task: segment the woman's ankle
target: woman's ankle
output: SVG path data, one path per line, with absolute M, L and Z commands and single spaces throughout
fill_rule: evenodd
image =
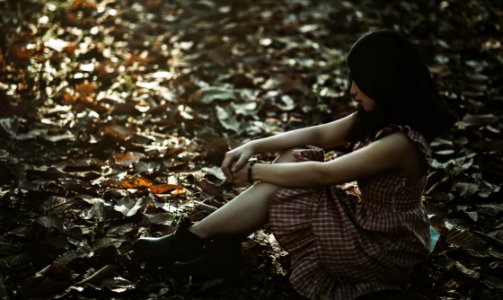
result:
M 201 238 L 204 239 L 209 237 L 209 235 L 206 231 L 202 230 L 201 226 L 197 226 L 197 224 L 194 224 L 187 228 L 187 230 Z

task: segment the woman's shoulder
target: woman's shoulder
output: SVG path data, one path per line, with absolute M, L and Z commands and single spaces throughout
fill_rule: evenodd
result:
M 403 147 L 407 144 L 414 147 L 418 150 L 426 164 L 429 165 L 431 164 L 431 149 L 427 140 L 420 132 L 416 130 L 409 126 L 403 125 L 390 125 L 382 129 L 377 132 L 371 142 L 383 139 L 384 137 L 388 137 L 393 139 L 391 142 Z

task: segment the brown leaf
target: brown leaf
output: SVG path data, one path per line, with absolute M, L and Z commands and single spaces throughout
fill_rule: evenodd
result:
M 95 1 L 85 0 L 77 0 L 75 1 L 74 1 L 71 7 L 71 10 L 75 11 L 76 10 L 83 9 L 85 10 L 94 9 L 98 6 L 97 5 Z
M 33 296 L 46 296 L 55 294 L 64 290 L 70 285 L 73 275 L 70 269 L 63 265 L 57 264 L 51 264 L 36 273 L 34 277 L 27 279 L 25 286 L 25 290 L 28 295 Z
M 487 244 L 480 238 L 476 236 L 472 233 L 466 230 L 464 230 L 453 228 L 447 232 L 446 241 L 448 243 L 465 248 L 474 250 L 478 251 L 487 249 Z
M 76 86 L 75 90 L 82 96 L 86 96 L 95 93 L 96 87 L 94 84 L 95 83 L 90 83 L 90 82 L 86 80 L 82 83 L 77 85 Z
M 120 153 L 114 154 L 114 158 L 116 163 L 123 166 L 131 166 L 131 165 L 136 163 L 141 160 L 144 156 L 142 153 L 134 152 L 127 152 L 125 153 Z
M 116 140 L 123 141 L 127 140 L 136 132 L 133 129 L 119 125 L 112 125 L 114 126 L 105 127 L 103 131 L 103 135 L 111 137 Z
M 75 284 L 76 286 L 85 284 L 86 283 L 96 283 L 104 279 L 112 276 L 118 268 L 118 266 L 114 265 L 106 265 L 97 271 L 88 276 L 79 282 Z
M 224 188 L 223 186 L 212 182 L 205 178 L 201 178 L 201 179 L 196 178 L 195 182 L 197 186 L 198 186 L 205 192 L 214 196 L 221 195 L 223 194 Z
M 31 58 L 36 54 L 35 49 L 30 48 L 29 50 L 26 46 L 27 45 L 19 44 L 13 44 L 11 50 L 11 54 L 15 59 L 26 60 Z

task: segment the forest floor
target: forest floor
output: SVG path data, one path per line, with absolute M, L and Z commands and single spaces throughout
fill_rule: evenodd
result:
M 458 114 L 459 120 L 451 130 L 432 143 L 433 163 L 424 199 L 431 221 L 441 237 L 429 260 L 414 272 L 411 289 L 430 299 L 503 299 L 503 190 L 503 122 L 503 3 L 488 0 L 444 1 L 333 1 L 311 0 L 276 1 L 226 0 L 169 1 L 153 0 L 75 0 L 0 0 L 0 273 L 0 299 L 88 299 L 108 297 L 118 299 L 301 299 L 288 283 L 288 257 L 265 226 L 242 244 L 246 265 L 234 280 L 174 279 L 165 272 L 148 270 L 132 251 L 132 242 L 141 235 L 157 236 L 171 232 L 182 215 L 198 221 L 241 191 L 225 182 L 219 167 L 225 151 L 245 141 L 309 125 L 331 121 L 346 114 L 354 108 L 344 93 L 348 85 L 345 54 L 360 35 L 372 29 L 387 28 L 400 31 L 417 46 L 449 107 Z M 273 154 L 258 157 L 271 160 Z

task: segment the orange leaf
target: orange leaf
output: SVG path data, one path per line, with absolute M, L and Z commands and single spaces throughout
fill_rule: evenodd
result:
M 65 101 L 71 102 L 76 101 L 76 99 L 79 97 L 77 96 L 69 93 L 65 93 L 63 97 Z
M 28 59 L 34 56 L 35 52 L 35 50 L 33 49 L 27 49 L 25 45 L 20 44 L 16 44 L 12 47 L 14 47 L 13 52 L 14 57 L 20 59 Z
M 164 194 L 167 192 L 171 192 L 171 194 L 177 195 L 182 194 L 186 192 L 185 188 L 181 186 L 173 184 L 162 184 L 160 185 L 153 185 L 149 187 L 151 191 L 155 194 Z
M 93 83 L 89 83 L 86 79 L 83 83 L 77 85 L 76 87 L 76 91 L 82 95 L 85 96 L 95 92 L 95 87 Z
M 77 46 L 75 44 L 71 43 L 68 44 L 68 45 L 64 47 L 62 51 L 66 53 L 67 54 L 74 54 L 77 49 Z
M 127 179 L 120 182 L 118 186 L 118 188 L 133 188 L 146 187 L 150 187 L 153 185 L 151 181 L 145 178 L 139 176 L 131 179 Z
M 85 9 L 95 9 L 97 5 L 96 2 L 92 1 L 84 0 L 77 0 L 72 4 L 71 8 L 72 10 Z
M 114 139 L 123 141 L 128 139 L 134 134 L 134 130 L 129 128 L 118 125 L 114 125 L 109 127 L 104 128 L 103 133 L 103 135 L 111 137 Z

